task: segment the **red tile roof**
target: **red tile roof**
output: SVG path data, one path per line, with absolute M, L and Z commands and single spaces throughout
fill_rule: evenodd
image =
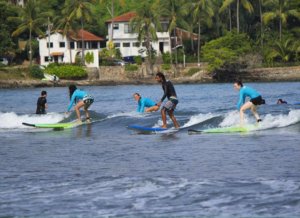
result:
M 84 41 L 101 41 L 105 40 L 101 37 L 95 35 L 85 30 L 81 29 L 75 34 L 74 32 L 70 33 L 70 38 L 76 41 L 78 41 L 82 40 L 82 37 Z
M 136 13 L 134 12 L 129 12 L 124 14 L 123 14 L 119 16 L 115 17 L 112 19 L 106 21 L 106 23 L 111 23 L 112 21 L 115 22 L 129 22 L 132 18 L 136 16 Z

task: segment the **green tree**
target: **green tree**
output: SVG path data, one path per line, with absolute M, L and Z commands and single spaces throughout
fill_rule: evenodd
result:
M 211 18 L 213 15 L 214 14 L 212 5 L 210 0 L 196 0 L 193 6 L 193 16 L 198 25 L 198 46 L 197 53 L 198 67 L 200 64 L 200 56 L 201 30 L 201 23 L 205 21 L 207 24 L 211 26 L 212 25 L 212 21 Z
M 20 13 L 18 17 L 10 17 L 9 20 L 14 21 L 20 22 L 20 24 L 17 28 L 12 34 L 13 37 L 18 36 L 23 33 L 27 31 L 29 31 L 29 50 L 30 68 L 32 65 L 32 38 L 33 34 L 39 35 L 43 35 L 44 33 L 41 29 L 46 21 L 47 17 L 50 16 L 49 12 L 41 12 L 39 3 L 35 0 L 28 0 L 24 7 L 23 7 L 19 9 L 19 13 Z
M 250 13 L 254 12 L 253 11 L 253 9 L 252 5 L 249 0 L 224 0 L 222 7 L 220 8 L 220 12 L 224 11 L 226 8 L 230 7 L 231 4 L 235 2 L 236 2 L 236 11 L 237 33 L 239 33 L 240 29 L 240 4 L 242 5 L 244 9 Z
M 189 13 L 188 8 L 188 4 L 183 0 L 161 0 L 160 14 L 161 14 L 163 18 L 167 18 L 169 23 L 168 26 L 169 38 L 171 50 L 170 49 L 171 58 L 173 53 L 172 48 L 172 43 L 171 39 L 172 31 L 174 36 L 176 35 L 176 27 L 179 25 L 183 26 L 187 26 L 183 17 Z M 177 48 L 175 51 L 175 61 L 177 65 Z M 177 40 L 175 43 L 175 48 L 177 45 Z M 171 59 L 171 65 L 172 63 L 172 57 Z
M 15 28 L 16 30 L 17 25 L 16 23 L 10 22 L 6 19 L 9 17 L 13 16 L 17 16 L 17 12 L 16 14 L 17 9 L 14 5 L 8 4 L 6 1 L 2 0 L 0 2 L 0 30 L 1 28 L 0 35 L 0 56 L 4 56 L 8 57 L 8 56 L 12 57 L 15 56 L 16 51 L 15 44 L 11 36 L 11 32 L 12 33 Z
M 290 0 L 289 1 L 285 0 L 266 0 L 266 6 L 272 9 L 270 10 L 272 11 L 265 12 L 263 15 L 263 20 L 265 24 L 269 24 L 270 22 L 274 20 L 278 20 L 279 22 L 279 39 L 282 40 L 282 27 L 286 25 L 288 20 L 288 17 L 292 16 L 298 19 L 300 19 L 300 13 L 299 8 L 294 8 L 293 6 L 297 0 L 296 1 Z
M 153 53 L 152 42 L 154 42 L 158 40 L 157 35 L 157 30 L 160 29 L 160 24 L 159 13 L 155 13 L 159 10 L 157 8 L 158 4 L 152 4 L 146 1 L 144 1 L 136 11 L 137 15 L 131 21 L 131 26 L 132 24 L 134 30 L 138 35 L 138 39 L 140 43 L 145 43 L 145 46 L 147 51 L 148 59 L 148 63 L 150 66 L 151 74 L 153 70 L 153 65 L 152 61 L 153 57 Z
M 75 21 L 79 21 L 82 30 L 84 30 L 84 24 L 85 20 L 87 22 L 91 21 L 92 15 L 92 9 L 94 6 L 95 0 L 66 0 L 65 3 L 63 10 L 63 14 L 65 15 L 66 19 L 70 24 L 71 25 Z M 84 63 L 84 54 L 85 44 L 84 39 L 82 34 L 81 37 L 82 54 L 81 59 L 83 65 Z M 78 28 L 77 31 L 75 32 L 78 32 Z

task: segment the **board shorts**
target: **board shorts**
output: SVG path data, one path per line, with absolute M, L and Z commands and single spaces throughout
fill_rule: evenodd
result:
M 255 105 L 258 105 L 265 104 L 265 100 L 261 98 L 263 97 L 259 96 L 258 97 L 251 99 L 250 102 L 251 102 Z
M 163 108 L 164 108 L 168 111 L 175 110 L 176 107 L 178 103 L 179 102 L 177 98 L 174 98 L 170 97 L 170 99 L 164 104 Z
M 86 109 L 87 110 L 91 105 L 94 101 L 94 98 L 90 95 L 88 95 L 83 98 L 84 105 L 84 109 Z

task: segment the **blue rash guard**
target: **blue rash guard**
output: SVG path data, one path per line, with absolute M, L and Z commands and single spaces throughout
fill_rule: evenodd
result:
M 246 97 L 249 97 L 251 99 L 255 98 L 261 95 L 255 90 L 249 87 L 244 86 L 242 87 L 241 88 L 239 92 L 239 100 L 237 104 L 237 107 L 239 111 L 241 107 L 245 102 Z
M 79 89 L 76 89 L 72 95 L 69 106 L 68 107 L 68 111 L 70 111 L 74 103 L 79 102 L 77 101 L 82 100 L 86 95 L 87 97 L 87 93 L 86 92 Z
M 150 99 L 148 98 L 142 98 L 142 96 L 138 102 L 138 105 L 137 112 L 143 112 L 145 111 L 145 107 L 151 107 L 156 105 L 156 103 Z

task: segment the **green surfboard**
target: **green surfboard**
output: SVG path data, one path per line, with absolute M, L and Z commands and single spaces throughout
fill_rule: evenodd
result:
M 188 131 L 189 134 L 193 134 L 210 133 L 243 133 L 255 130 L 256 128 L 257 130 L 257 126 L 253 125 L 247 125 L 243 126 L 239 126 L 223 127 L 207 129 L 202 130 L 190 129 Z
M 61 123 L 47 124 L 36 124 L 24 123 L 25 122 L 21 123 L 24 125 L 33 127 L 38 128 L 51 128 L 56 130 L 60 130 L 72 128 L 85 124 L 90 123 L 88 122 L 84 122 L 80 123 L 74 122 Z

